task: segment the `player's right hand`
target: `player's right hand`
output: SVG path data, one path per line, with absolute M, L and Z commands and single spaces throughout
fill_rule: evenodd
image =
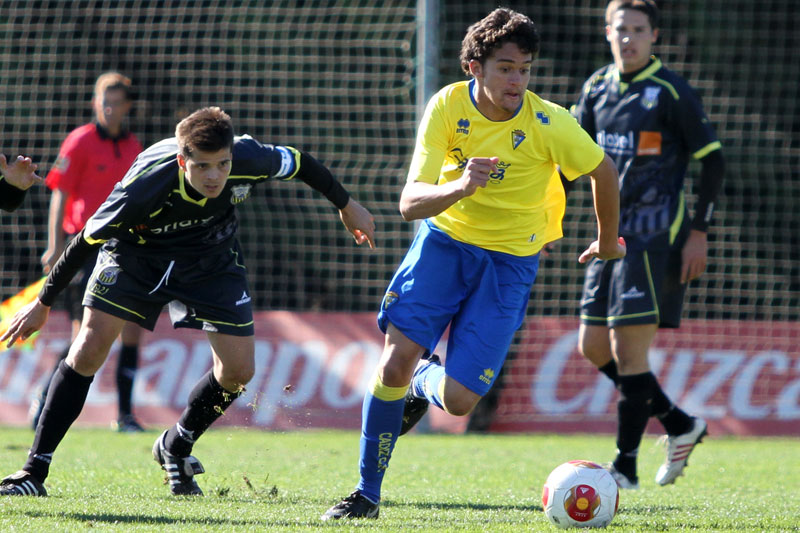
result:
M 27 305 L 21 309 L 14 315 L 8 328 L 0 337 L 0 343 L 7 341 L 6 347 L 11 348 L 14 343 L 19 339 L 23 341 L 42 328 L 46 322 L 49 315 L 50 307 L 44 305 L 37 299 Z
M 460 177 L 461 187 L 465 197 L 473 195 L 479 187 L 486 187 L 489 180 L 490 174 L 497 172 L 497 164 L 500 158 L 494 157 L 477 157 L 469 159 L 461 178 Z
M 625 240 L 620 236 L 614 246 L 601 248 L 598 240 L 593 241 L 590 245 L 580 256 L 578 260 L 582 264 L 587 262 L 591 259 L 595 257 L 602 260 L 608 260 L 619 259 L 625 256 L 627 252 Z

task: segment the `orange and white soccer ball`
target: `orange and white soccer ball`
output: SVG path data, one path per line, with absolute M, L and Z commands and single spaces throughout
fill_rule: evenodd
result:
M 592 527 L 599 528 L 608 526 L 616 514 L 619 500 L 618 486 L 610 473 L 594 462 L 583 460 L 574 460 L 560 465 L 551 472 L 543 486 L 542 501 L 544 512 L 552 524 L 563 529 L 574 527 Z

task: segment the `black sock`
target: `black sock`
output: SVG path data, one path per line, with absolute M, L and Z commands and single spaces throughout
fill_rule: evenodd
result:
M 23 470 L 29 472 L 42 482 L 47 478 L 52 455 L 71 425 L 79 415 L 83 407 L 94 376 L 84 377 L 67 365 L 65 361 L 61 361 L 51 380 L 48 395 L 28 458 Z
M 48 390 L 53 379 L 59 368 L 61 362 L 67 358 L 69 351 L 71 345 L 67 345 L 59 354 L 56 360 L 49 376 L 47 380 L 44 385 L 40 395 L 40 413 L 47 398 Z
M 618 384 L 618 375 L 617 366 L 615 360 L 611 359 L 608 363 L 598 368 L 599 371 L 604 374 L 616 385 Z
M 132 396 L 134 380 L 138 364 L 138 345 L 127 345 L 123 344 L 120 350 L 118 364 L 116 374 L 116 380 L 118 396 L 118 411 L 120 419 L 132 413 Z
M 691 430 L 693 422 L 693 418 L 683 411 L 671 402 L 662 389 L 656 378 L 652 373 L 649 373 L 651 381 L 652 395 L 651 412 L 661 423 L 669 435 L 677 435 L 685 433 Z
M 165 441 L 165 447 L 169 453 L 181 457 L 189 456 L 194 443 L 211 424 L 219 418 L 235 399 L 245 391 L 229 392 L 217 382 L 211 370 L 201 378 L 189 395 L 189 401 L 177 424 L 169 429 Z
M 618 377 L 618 386 L 621 396 L 618 402 L 618 424 L 617 439 L 618 457 L 615 461 L 615 467 L 630 478 L 636 478 L 636 469 L 635 458 L 650 415 L 652 392 L 651 372 L 641 374 L 621 376 Z

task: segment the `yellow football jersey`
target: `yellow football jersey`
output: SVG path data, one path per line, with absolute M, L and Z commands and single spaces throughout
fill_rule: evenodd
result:
M 497 173 L 490 176 L 490 182 L 471 196 L 462 199 L 431 219 L 435 225 L 455 239 L 487 249 L 522 256 L 535 255 L 546 243 L 562 237 L 561 223 L 565 208 L 565 197 L 556 166 L 571 180 L 594 170 L 603 161 L 604 153 L 564 108 L 542 99 L 530 91 L 526 91 L 524 102 L 514 117 L 504 121 L 491 121 L 479 112 L 471 96 L 474 80 L 450 84 L 438 92 L 428 104 L 419 129 L 416 146 L 407 180 L 441 184 L 460 178 L 469 158 L 477 157 L 498 157 Z

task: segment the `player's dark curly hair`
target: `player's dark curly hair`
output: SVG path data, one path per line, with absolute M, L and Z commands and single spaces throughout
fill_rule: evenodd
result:
M 196 150 L 207 152 L 216 152 L 225 148 L 233 147 L 234 134 L 232 122 L 230 116 L 218 107 L 206 107 L 196 111 L 178 123 L 175 133 L 181 153 L 188 157 Z
M 652 30 L 653 29 L 659 28 L 659 10 L 654 0 L 611 0 L 607 7 L 605 17 L 607 24 L 610 24 L 613 14 L 621 9 L 631 9 L 639 11 L 643 13 L 647 16 Z
M 509 42 L 516 44 L 523 53 L 531 53 L 534 60 L 539 54 L 540 37 L 534 23 L 526 16 L 507 8 L 497 8 L 483 19 L 473 24 L 469 27 L 463 40 L 460 55 L 461 69 L 469 76 L 469 62 L 474 59 L 482 64 L 497 49 Z

